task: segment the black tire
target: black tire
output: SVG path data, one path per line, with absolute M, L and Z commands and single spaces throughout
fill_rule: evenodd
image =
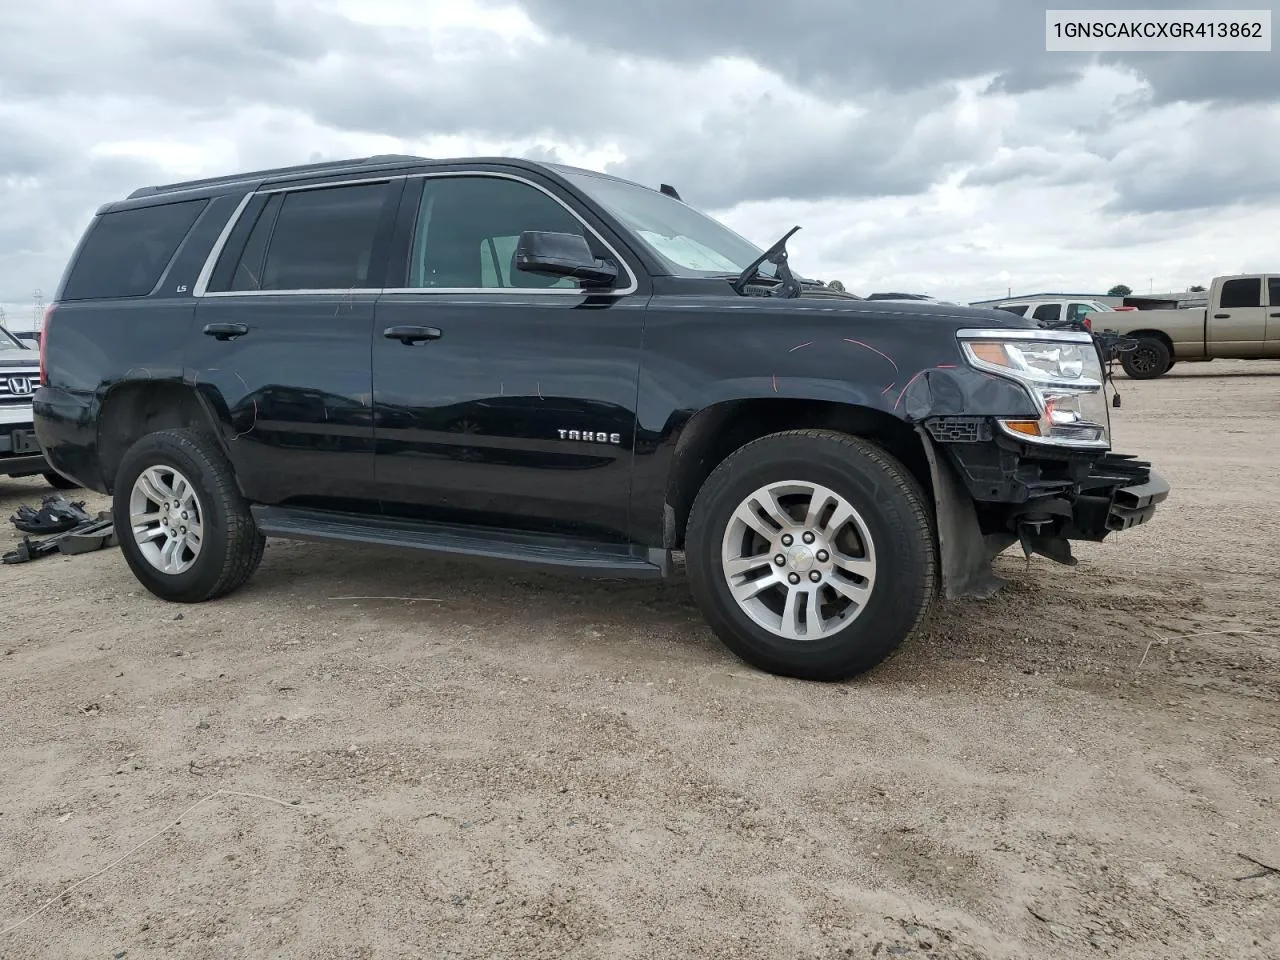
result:
M 78 488 L 79 484 L 69 479 L 54 471 L 50 470 L 41 474 L 48 484 L 58 490 L 69 490 Z
M 219 598 L 242 586 L 257 568 L 263 555 L 266 539 L 258 532 L 247 504 L 238 489 L 231 467 L 214 438 L 197 430 L 177 429 L 145 435 L 128 450 L 117 472 L 113 500 L 114 527 L 121 550 L 134 575 L 151 593 L 165 600 L 184 603 L 197 603 Z M 200 504 L 204 536 L 194 563 L 186 572 L 167 574 L 153 566 L 144 556 L 133 535 L 128 502 L 135 483 L 143 472 L 156 466 L 174 468 L 182 473 L 194 488 Z
M 840 681 L 872 669 L 892 654 L 925 618 L 937 592 L 937 554 L 926 497 L 917 481 L 900 462 L 875 444 L 846 434 L 819 430 L 796 430 L 765 436 L 735 451 L 712 472 L 698 492 L 690 515 L 685 548 L 687 573 L 694 598 L 712 629 L 726 646 L 745 661 L 767 672 L 809 680 Z M 876 582 L 863 610 L 847 624 L 823 638 L 806 641 L 788 640 L 764 628 L 744 612 L 730 591 L 721 562 L 723 538 L 734 511 L 753 492 L 766 484 L 790 480 L 821 484 L 847 501 L 861 516 L 873 541 L 877 563 Z
M 1167 343 L 1162 338 L 1151 336 L 1135 337 L 1136 345 L 1134 349 L 1120 354 L 1121 365 L 1128 377 L 1135 380 L 1146 380 L 1158 378 L 1168 372 L 1173 364 L 1172 353 Z

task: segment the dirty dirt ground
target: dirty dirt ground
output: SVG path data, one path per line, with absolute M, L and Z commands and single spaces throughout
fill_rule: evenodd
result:
M 1153 458 L 1175 491 L 1151 525 L 1083 549 L 1076 570 L 1010 554 L 999 565 L 1012 584 L 998 599 L 943 607 L 895 659 L 859 681 L 833 686 L 769 678 L 733 659 L 703 626 L 683 584 L 580 583 L 363 550 L 273 542 L 251 585 L 223 602 L 177 608 L 141 591 L 116 550 L 0 568 L 0 958 L 20 958 L 856 958 L 1280 957 L 1280 876 L 1256 864 L 1280 864 L 1280 364 L 1216 362 L 1141 384 L 1117 378 L 1124 406 L 1114 413 L 1117 448 Z M 49 491 L 40 481 L 0 480 L 2 518 Z M 6 521 L 0 548 L 17 541 Z

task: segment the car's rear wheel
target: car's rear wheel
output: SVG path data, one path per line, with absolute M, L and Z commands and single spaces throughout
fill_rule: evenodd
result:
M 113 518 L 118 541 L 133 574 L 150 592 L 166 600 L 190 603 L 215 599 L 241 586 L 259 565 L 265 544 L 237 487 L 229 464 L 213 437 L 195 430 L 181 429 L 150 434 L 138 440 L 122 459 L 113 493 Z
M 1120 354 L 1121 366 L 1130 378 L 1138 380 L 1154 379 L 1165 374 L 1173 366 L 1173 356 L 1168 344 L 1158 337 L 1143 336 L 1135 338 L 1136 344 L 1133 350 L 1126 351 Z
M 924 494 L 908 470 L 880 447 L 851 435 L 803 429 L 767 436 L 734 452 L 711 473 L 696 497 L 686 537 L 686 564 L 693 594 L 713 630 L 729 648 L 751 664 L 773 673 L 815 680 L 841 680 L 870 669 L 894 652 L 921 622 L 936 592 L 936 550 Z

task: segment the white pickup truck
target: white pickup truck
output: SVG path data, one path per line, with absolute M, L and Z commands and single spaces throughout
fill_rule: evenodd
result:
M 1130 378 L 1151 379 L 1164 375 L 1177 361 L 1206 361 L 1216 359 L 1280 358 L 1280 276 L 1279 272 L 1271 275 L 1259 274 L 1217 277 L 1212 282 L 1206 308 L 1110 312 L 1089 315 L 1094 332 L 1113 331 L 1137 341 L 1137 348 L 1119 354 L 1121 365 Z

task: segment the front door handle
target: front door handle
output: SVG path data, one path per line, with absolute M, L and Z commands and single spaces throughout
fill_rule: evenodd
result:
M 242 323 L 209 323 L 203 327 L 203 334 L 211 336 L 220 341 L 228 341 L 247 334 L 250 328 Z
M 412 345 L 419 342 L 437 340 L 442 337 L 442 331 L 436 327 L 408 325 L 410 326 L 395 326 L 386 328 L 382 334 L 389 339 L 397 340 L 406 345 Z
M 1232 316 L 1227 313 L 1216 313 L 1214 316 L 1215 319 L 1228 319 Z

